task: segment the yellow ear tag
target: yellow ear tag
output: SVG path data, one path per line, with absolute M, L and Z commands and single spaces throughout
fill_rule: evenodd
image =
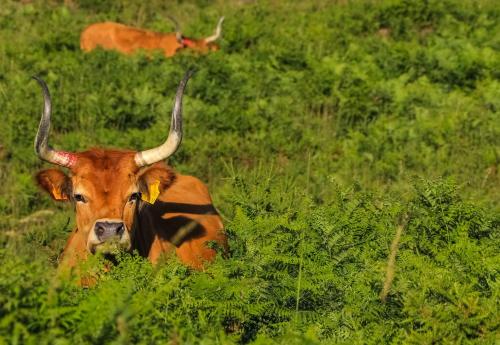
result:
M 148 196 L 147 196 L 143 194 L 141 198 L 142 200 L 147 202 L 151 204 L 154 204 L 160 193 L 159 189 L 160 181 L 155 181 L 148 186 Z
M 55 200 L 61 201 L 64 200 L 68 200 L 67 196 L 62 194 L 58 188 L 53 187 L 52 190 L 52 194 Z

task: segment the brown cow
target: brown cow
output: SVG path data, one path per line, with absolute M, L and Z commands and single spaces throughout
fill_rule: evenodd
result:
M 38 172 L 37 181 L 56 201 L 70 201 L 75 204 L 77 228 L 72 232 L 63 253 L 62 263 L 71 267 L 95 252 L 114 253 L 118 250 L 135 251 L 155 264 L 161 253 L 174 252 L 184 264 L 201 270 L 205 262 L 213 260 L 216 254 L 215 250 L 206 245 L 213 240 L 220 248 L 227 249 L 227 242 L 221 219 L 213 205 L 206 186 L 197 178 L 178 174 L 163 162 L 176 151 L 182 139 L 182 95 L 192 73 L 188 72 L 178 87 L 172 114 L 170 133 L 163 144 L 155 148 L 143 151 L 119 150 L 94 148 L 87 151 L 75 153 L 54 150 L 48 144 L 51 110 L 51 100 L 48 88 L 42 79 L 34 77 L 42 87 L 44 99 L 44 108 L 35 142 L 35 151 L 41 159 L 69 169 L 69 176 L 58 169 L 49 169 Z
M 147 30 L 136 28 L 113 22 L 96 23 L 89 26 L 82 32 L 80 40 L 80 46 L 82 50 L 89 52 L 99 47 L 108 50 L 116 50 L 126 54 L 131 54 L 140 49 L 148 51 L 157 50 L 163 50 L 165 56 L 168 57 L 175 55 L 178 50 L 186 48 L 202 53 L 219 50 L 219 46 L 214 42 L 220 37 L 221 31 L 221 27 L 224 17 L 220 17 L 214 35 L 200 39 L 191 39 L 183 36 L 176 21 L 172 18 L 176 26 L 176 33 L 159 33 Z

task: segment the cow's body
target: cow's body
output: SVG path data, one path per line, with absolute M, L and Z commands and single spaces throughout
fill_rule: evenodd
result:
M 141 49 L 148 51 L 162 50 L 167 58 L 175 55 L 177 50 L 184 47 L 177 41 L 175 33 L 159 33 L 127 26 L 122 24 L 111 22 L 91 24 L 82 32 L 80 40 L 80 46 L 82 50 L 89 52 L 99 47 L 108 50 L 115 50 L 127 54 L 131 54 Z
M 181 32 L 169 33 L 161 33 L 134 27 L 127 26 L 119 23 L 111 22 L 96 23 L 89 26 L 81 33 L 80 42 L 80 46 L 83 51 L 89 52 L 97 48 L 109 50 L 115 50 L 128 55 L 142 49 L 149 52 L 156 50 L 161 50 L 166 57 L 174 56 L 178 50 L 186 48 L 202 53 L 219 50 L 219 46 L 214 42 L 220 35 L 220 25 L 222 21 L 221 19 L 217 28 L 217 34 L 208 38 L 196 39 L 192 39 L 182 36 Z
M 64 267 L 73 267 L 93 253 L 113 254 L 119 251 L 136 251 L 155 264 L 162 254 L 174 252 L 183 263 L 196 269 L 202 269 L 205 263 L 213 260 L 217 252 L 211 242 L 224 251 L 228 246 L 221 219 L 213 205 L 207 188 L 198 178 L 177 174 L 162 161 L 176 152 L 182 137 L 182 93 L 191 74 L 187 73 L 177 91 L 172 118 L 171 130 L 165 143 L 153 149 L 138 152 L 134 151 L 97 148 L 75 153 L 54 150 L 47 144 L 50 125 L 51 101 L 47 86 L 42 80 L 38 79 L 44 93 L 45 106 L 35 143 L 35 150 L 42 159 L 69 169 L 69 175 L 58 169 L 41 170 L 36 176 L 38 184 L 56 200 L 73 202 L 76 210 L 76 228 L 71 235 L 64 250 L 62 261 Z
M 80 223 L 70 236 L 62 255 L 62 261 L 65 266 L 75 266 L 90 254 L 88 244 L 89 231 L 93 230 L 86 224 L 92 224 L 94 218 L 124 218 L 131 231 L 131 244 L 130 251 L 137 251 L 140 255 L 149 259 L 152 263 L 156 263 L 161 255 L 174 252 L 183 263 L 196 269 L 201 269 L 205 263 L 213 260 L 216 253 L 210 246 L 210 242 L 214 242 L 222 249 L 228 248 L 221 219 L 213 205 L 206 185 L 194 177 L 174 173 L 171 168 L 162 163 L 156 163 L 154 170 L 164 171 L 171 179 L 171 184 L 164 189 L 153 204 L 142 201 L 136 207 L 135 217 L 127 217 L 126 211 L 122 216 L 119 209 L 115 214 L 106 206 L 115 203 L 108 198 L 119 194 L 122 185 L 126 185 L 128 167 L 132 165 L 130 152 L 96 149 L 77 154 L 80 163 L 79 172 L 70 178 L 74 184 L 87 180 L 93 182 L 84 186 L 92 191 L 96 203 L 98 198 L 101 204 L 96 207 L 102 214 L 93 210 L 91 220 L 82 212 L 77 222 Z M 103 181 L 102 185 L 96 185 L 93 181 Z
M 139 212 L 138 227 L 138 233 L 141 237 L 135 239 L 133 244 L 138 250 L 141 255 L 146 256 L 155 264 L 161 254 L 175 250 L 176 254 L 182 262 L 194 268 L 201 269 L 204 263 L 212 261 L 215 255 L 215 250 L 210 248 L 210 242 L 215 242 L 224 251 L 227 247 L 227 241 L 223 231 L 222 221 L 213 204 L 207 188 L 198 178 L 178 174 L 176 179 L 167 191 L 163 193 L 153 206 L 148 204 Z

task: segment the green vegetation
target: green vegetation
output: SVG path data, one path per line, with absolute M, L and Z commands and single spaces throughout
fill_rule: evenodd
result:
M 431 344 L 488 343 L 500 342 L 500 180 L 500 8 L 496 0 L 348 1 L 195 1 L 88 0 L 17 2 L 6 0 L 0 7 L 0 298 L 0 344 L 324 344 L 375 344 L 390 343 Z M 96 287 L 83 290 L 70 281 L 56 280 L 57 259 L 75 222 L 72 206 L 56 204 L 35 186 L 33 173 L 43 166 L 32 150 L 42 104 L 40 88 L 29 76 L 36 74 L 47 80 L 54 100 L 52 145 L 69 150 L 81 150 L 94 146 L 146 149 L 160 143 L 167 132 L 174 91 L 185 70 L 193 67 L 198 71 L 189 84 L 184 102 L 185 136 L 181 149 L 170 162 L 178 171 L 206 180 L 230 235 L 231 257 L 218 260 L 204 272 L 193 272 L 172 258 L 154 267 L 138 256 L 122 255 L 110 273 L 103 273 Z M 219 16 L 226 15 L 220 52 L 202 56 L 185 52 L 169 59 L 138 54 L 131 57 L 100 50 L 85 55 L 79 48 L 79 33 L 90 23 L 109 19 L 168 33 L 173 28 L 166 15 L 177 17 L 187 37 L 209 36 Z M 391 246 L 398 225 L 404 225 L 386 300 L 381 298 Z M 101 270 L 100 257 L 86 264 L 93 270 Z

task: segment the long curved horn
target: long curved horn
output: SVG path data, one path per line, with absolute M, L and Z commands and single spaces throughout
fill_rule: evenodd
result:
M 224 16 L 223 16 L 219 19 L 215 32 L 213 33 L 215 34 L 204 39 L 205 43 L 209 43 L 213 42 L 219 38 L 221 34 L 221 27 L 224 20 Z
M 161 145 L 155 148 L 149 150 L 137 152 L 134 159 L 137 166 L 140 167 L 153 164 L 166 159 L 172 155 L 178 148 L 182 140 L 182 99 L 185 88 L 190 77 L 193 75 L 194 71 L 190 70 L 185 75 L 183 79 L 180 83 L 176 92 L 175 101 L 172 113 L 170 131 L 166 141 Z
M 180 29 L 180 26 L 176 19 L 174 17 L 167 15 L 167 19 L 168 17 L 174 24 L 175 25 L 176 39 L 178 43 L 183 44 L 183 37 L 182 33 Z
M 73 153 L 62 151 L 58 151 L 53 149 L 49 146 L 48 141 L 50 131 L 51 113 L 51 99 L 48 87 L 42 79 L 36 76 L 32 77 L 38 82 L 42 89 L 44 100 L 44 107 L 34 144 L 35 152 L 41 159 L 54 164 L 70 168 L 77 162 L 77 156 Z

